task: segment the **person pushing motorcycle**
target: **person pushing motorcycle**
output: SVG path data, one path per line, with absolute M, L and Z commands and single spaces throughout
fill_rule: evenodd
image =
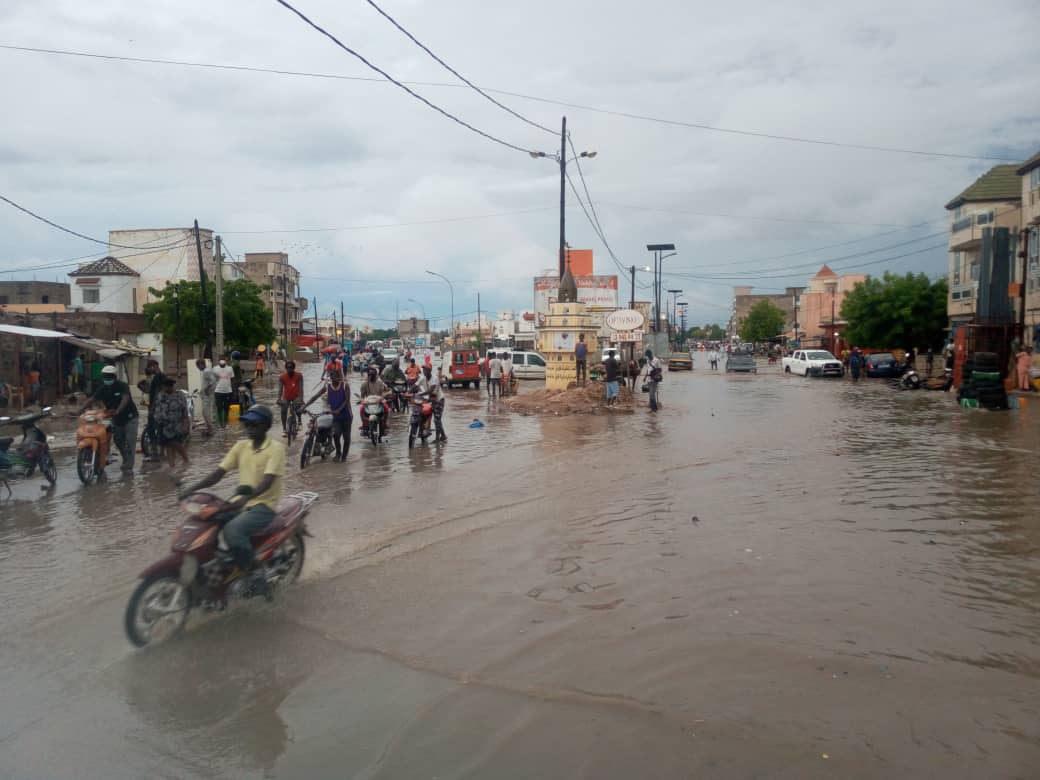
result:
M 275 417 L 270 409 L 262 405 L 254 405 L 240 418 L 245 427 L 247 438 L 236 443 L 215 470 L 182 494 L 181 498 L 217 484 L 232 470 L 238 470 L 240 486 L 250 488 L 248 495 L 237 494 L 231 501 L 232 508 L 241 510 L 224 525 L 223 532 L 231 554 L 241 572 L 251 572 L 250 587 L 270 598 L 269 588 L 262 568 L 257 567 L 251 538 L 268 525 L 275 516 L 277 506 L 282 497 L 286 458 L 286 448 L 283 443 L 267 436 Z
M 429 394 L 433 407 L 433 414 L 437 441 L 448 441 L 442 423 L 442 418 L 446 397 L 439 380 L 434 378 L 432 374 L 432 366 L 423 366 L 422 374 L 417 383 L 416 388 L 420 392 Z
M 380 378 L 378 369 L 373 365 L 367 369 L 367 379 L 360 385 L 359 394 L 361 400 L 360 409 L 360 418 L 363 422 L 366 418 L 363 412 L 364 398 L 374 395 L 383 398 L 384 413 L 382 419 L 383 431 L 384 435 L 388 431 L 389 405 L 386 399 L 391 391 Z

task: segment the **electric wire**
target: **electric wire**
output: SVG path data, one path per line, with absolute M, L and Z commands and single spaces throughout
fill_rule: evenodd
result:
M 774 272 L 783 272 L 783 276 L 788 276 L 800 269 L 820 267 L 825 264 L 829 265 L 845 260 L 853 259 L 899 248 L 947 234 L 944 230 L 893 244 L 824 260 L 792 265 L 738 272 L 730 274 L 720 273 L 698 273 L 699 269 L 688 269 L 687 273 L 693 273 L 703 278 L 726 279 L 755 278 L 762 278 Z M 672 271 L 680 272 L 685 269 L 677 268 Z
M 273 0 L 278 4 L 297 16 L 309 26 L 330 40 L 340 48 L 360 61 L 372 70 L 382 75 L 385 79 L 435 111 L 454 122 L 491 141 L 513 150 L 527 154 L 532 154 L 532 150 L 521 147 L 481 130 L 442 108 L 408 87 L 402 82 L 395 79 L 386 72 L 346 45 L 335 36 L 310 19 L 286 0 Z
M 472 89 L 492 103 L 509 114 L 533 127 L 540 129 L 556 136 L 556 131 L 527 118 L 494 98 L 461 74 L 445 62 L 400 24 L 391 16 L 372 0 L 367 0 L 368 4 L 373 8 L 396 28 L 443 67 Z
M 695 123 L 597 107 L 490 87 L 480 87 L 484 92 L 639 121 L 689 128 L 698 130 L 774 140 L 888 153 L 941 158 L 1019 163 L 1022 159 L 990 155 L 977 155 L 849 143 L 823 139 L 816 139 L 767 133 Z M 279 69 L 263 67 L 127 56 L 68 50 L 0 44 L 0 49 L 12 51 L 135 63 L 271 74 L 288 76 L 376 83 L 385 83 L 384 79 L 370 77 Z M 404 85 L 449 88 L 465 88 L 456 83 L 411 80 L 398 82 L 391 81 L 399 86 Z
M 581 207 L 595 234 L 603 244 L 612 260 L 622 273 L 627 273 L 627 269 L 614 257 L 605 238 L 600 231 L 581 198 L 579 193 L 571 178 L 569 173 L 565 173 L 566 179 L 576 199 Z
M 574 155 L 575 166 L 579 174 L 590 210 L 600 237 L 609 255 L 623 275 L 629 270 L 618 258 L 607 240 L 599 218 L 580 164 L 580 157 L 574 145 L 570 134 L 568 132 L 567 140 Z M 573 182 L 571 185 L 573 190 Z
M 238 230 L 222 231 L 222 235 L 258 235 L 265 234 L 327 232 L 351 231 L 429 225 L 465 221 L 486 219 L 540 212 L 555 209 L 554 205 L 512 211 L 487 214 L 393 223 L 388 223 L 369 225 L 360 225 L 340 227 L 254 230 Z
M 129 249 L 135 249 L 144 248 L 144 246 L 137 246 L 117 244 L 109 241 L 95 238 L 78 232 L 57 223 L 17 203 L 4 195 L 0 194 L 0 199 L 18 210 L 33 218 L 58 230 L 82 239 L 108 247 L 115 247 Z M 161 246 L 149 247 L 155 249 L 161 249 Z

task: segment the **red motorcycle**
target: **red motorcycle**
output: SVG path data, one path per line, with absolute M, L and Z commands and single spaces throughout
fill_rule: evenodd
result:
M 199 606 L 208 610 L 225 608 L 229 597 L 249 597 L 256 595 L 249 585 L 250 576 L 236 566 L 223 540 L 221 529 L 239 510 L 217 496 L 197 491 L 183 499 L 179 506 L 189 517 L 174 534 L 170 554 L 150 566 L 141 573 L 141 581 L 131 596 L 125 612 L 125 627 L 129 640 L 138 647 L 171 638 L 182 630 L 192 607 Z M 319 494 L 303 492 L 283 498 L 271 523 L 253 538 L 255 557 L 262 564 L 268 584 L 277 587 L 288 585 L 297 579 L 304 563 L 304 536 L 310 536 L 304 521 Z M 244 495 L 250 488 L 238 489 Z
M 431 427 L 433 412 L 433 404 L 429 393 L 416 393 L 412 400 L 412 413 L 410 423 L 409 440 L 409 449 L 413 448 L 417 437 L 424 443 L 431 434 Z

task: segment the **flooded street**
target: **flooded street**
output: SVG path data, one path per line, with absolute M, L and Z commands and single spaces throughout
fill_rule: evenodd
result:
M 52 494 L 39 490 L 42 480 L 13 483 L 15 497 L 0 504 L 0 677 L 0 778 L 320 778 L 1035 777 L 1040 756 L 1040 484 L 1040 402 L 1004 414 L 962 410 L 945 393 L 896 393 L 882 381 L 804 380 L 761 366 L 759 375 L 712 374 L 700 357 L 692 374 L 665 374 L 661 411 L 556 418 L 513 415 L 478 391 L 452 390 L 445 415 L 449 443 L 408 450 L 402 417 L 394 418 L 390 441 L 376 448 L 355 436 L 347 465 L 317 462 L 300 472 L 298 442 L 291 449 L 286 491 L 318 491 L 302 580 L 271 605 L 240 601 L 222 615 L 193 617 L 184 635 L 163 646 L 134 652 L 123 634 L 123 610 L 139 571 L 165 553 L 177 522 L 176 485 L 163 468 L 85 488 L 76 479 L 72 448 L 58 448 L 59 482 Z M 209 472 L 234 438 L 193 439 L 188 479 Z

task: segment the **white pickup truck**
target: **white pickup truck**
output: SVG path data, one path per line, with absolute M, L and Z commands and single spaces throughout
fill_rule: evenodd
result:
M 822 350 L 795 350 L 792 355 L 783 358 L 782 365 L 784 373 L 788 373 L 816 377 L 827 376 L 842 377 L 844 373 L 843 364 L 828 351 Z

